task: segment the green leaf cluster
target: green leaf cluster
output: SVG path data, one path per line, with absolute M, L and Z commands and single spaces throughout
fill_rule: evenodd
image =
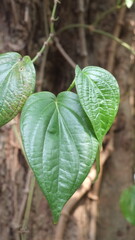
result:
M 43 92 L 32 94 L 35 86 L 35 69 L 32 62 L 28 56 L 22 57 L 17 53 L 8 53 L 0 55 L 0 127 L 16 116 L 18 112 L 22 109 L 21 118 L 21 123 L 20 127 L 24 148 L 29 164 L 33 171 L 40 187 L 47 199 L 53 214 L 54 222 L 58 221 L 62 209 L 67 201 L 81 184 L 89 172 L 92 165 L 97 157 L 97 163 L 99 168 L 99 161 L 98 152 L 103 140 L 103 138 L 110 128 L 118 111 L 119 99 L 119 88 L 115 78 L 108 71 L 96 66 L 87 67 L 82 70 L 77 66 L 75 73 L 75 84 L 77 93 L 67 91 L 59 93 L 57 97 L 53 93 L 47 92 Z

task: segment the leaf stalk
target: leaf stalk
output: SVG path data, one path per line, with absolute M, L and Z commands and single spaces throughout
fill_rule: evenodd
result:
M 67 90 L 67 91 L 71 91 L 75 86 L 75 79 L 74 79 Z

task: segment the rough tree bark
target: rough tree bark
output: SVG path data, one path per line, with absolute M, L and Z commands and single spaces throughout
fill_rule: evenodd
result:
M 114 129 L 114 150 L 104 167 L 103 180 L 101 186 L 100 197 L 98 203 L 97 234 L 96 238 L 90 238 L 90 231 L 94 231 L 90 227 L 92 202 L 98 199 L 89 194 L 85 194 L 76 205 L 71 213 L 67 218 L 67 222 L 63 240 L 128 240 L 134 240 L 135 232 L 135 228 L 125 221 L 119 210 L 119 199 L 121 191 L 132 183 L 133 169 L 135 165 L 134 156 L 134 148 L 135 136 L 134 125 L 135 89 L 134 85 L 135 79 L 135 71 L 134 56 L 127 50 L 119 45 L 111 48 L 113 45 L 110 39 L 104 36 L 95 34 L 81 28 L 76 28 L 64 32 L 58 35 L 56 41 L 51 43 L 47 52 L 35 64 L 37 71 L 37 91 L 46 90 L 51 91 L 56 94 L 61 91 L 67 89 L 74 77 L 74 70 L 72 66 L 75 62 L 81 66 L 90 65 L 97 65 L 110 70 L 117 77 L 121 90 L 121 103 L 120 108 Z M 20 150 L 20 146 L 13 131 L 14 120 L 9 123 L 0 129 L 0 217 L 0 240 L 20 240 L 20 229 L 23 216 L 21 210 L 27 196 L 30 176 L 27 165 Z M 24 55 L 28 54 L 33 58 L 49 34 L 49 30 L 48 23 L 50 16 L 53 1 L 45 0 L 1 0 L 0 17 L 0 52 L 17 51 Z M 56 30 L 66 25 L 74 23 L 88 24 L 92 25 L 101 14 L 115 5 L 115 1 L 89 0 L 70 0 L 66 1 L 61 1 L 58 10 L 59 19 L 56 23 Z M 28 233 L 28 239 L 35 240 L 50 240 L 54 239 L 57 229 L 57 225 L 53 225 L 50 211 L 47 203 L 38 186 L 36 186 L 33 200 Z M 125 15 L 122 21 L 119 22 L 119 10 L 113 11 L 100 21 L 97 27 L 105 31 L 116 34 L 126 42 L 133 47 L 135 47 L 135 6 L 130 10 L 125 10 Z M 113 67 L 108 66 L 109 55 L 113 56 Z M 71 59 L 66 59 L 65 54 L 61 49 L 67 52 Z M 115 31 L 116 24 L 120 26 L 119 32 Z M 14 121 L 18 124 L 19 116 Z

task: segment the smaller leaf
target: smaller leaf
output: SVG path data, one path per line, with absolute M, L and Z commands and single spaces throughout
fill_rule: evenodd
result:
M 75 81 L 76 87 L 80 102 L 92 125 L 95 132 L 96 136 L 99 141 L 100 145 L 102 142 L 103 138 L 107 132 L 110 128 L 113 122 L 115 117 L 118 110 L 119 100 L 120 96 L 119 92 L 119 88 L 116 80 L 113 75 L 106 70 L 102 68 L 95 66 L 91 66 L 85 67 L 82 71 L 77 65 L 76 69 L 75 74 L 76 72 Z
M 125 0 L 126 6 L 129 8 L 131 8 L 133 4 L 135 1 L 135 0 Z
M 134 225 L 135 225 L 135 185 L 130 186 L 129 188 L 125 189 L 121 195 L 120 200 L 120 208 L 123 214 L 127 221 Z
M 33 93 L 35 86 L 35 77 L 36 75 L 34 66 L 29 56 L 24 56 L 23 59 L 20 54 L 13 52 L 8 52 L 10 53 L 0 54 L 0 126 L 2 126 L 11 120 L 19 113 L 27 98 Z

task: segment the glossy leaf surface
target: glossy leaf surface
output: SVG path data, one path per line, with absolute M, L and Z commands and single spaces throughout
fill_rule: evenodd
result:
M 82 71 L 77 65 L 76 70 L 75 82 L 80 101 L 82 106 L 91 122 L 94 129 L 96 135 L 100 143 L 102 142 L 104 136 L 107 132 L 111 126 L 118 110 L 119 100 L 119 88 L 115 78 L 114 78 L 112 74 L 105 70 L 99 67 L 93 66 L 87 67 L 82 70 Z
M 64 205 L 67 201 L 81 184 L 87 175 L 95 159 L 98 147 L 98 142 L 93 133 L 93 130 L 90 122 L 87 116 L 83 110 L 76 94 L 71 92 L 62 92 L 56 98 L 54 94 L 47 92 L 42 92 L 31 95 L 26 102 L 21 115 L 21 132 L 25 151 L 30 165 L 33 170 L 39 184 L 49 203 L 53 214 L 54 222 L 57 222 L 61 211 Z
M 26 56 L 22 58 L 20 54 L 12 52 L 8 53 L 2 54 L 0 56 L 0 126 L 2 126 L 8 122 L 16 116 L 21 109 L 25 102 L 28 96 L 34 91 L 35 83 L 35 71 L 34 66 L 29 57 L 27 56 Z
M 123 192 L 120 199 L 120 207 L 122 212 L 124 216 L 127 220 L 128 221 L 132 224 L 135 225 L 135 185 L 134 185 L 132 186 L 131 186 L 123 191 Z

